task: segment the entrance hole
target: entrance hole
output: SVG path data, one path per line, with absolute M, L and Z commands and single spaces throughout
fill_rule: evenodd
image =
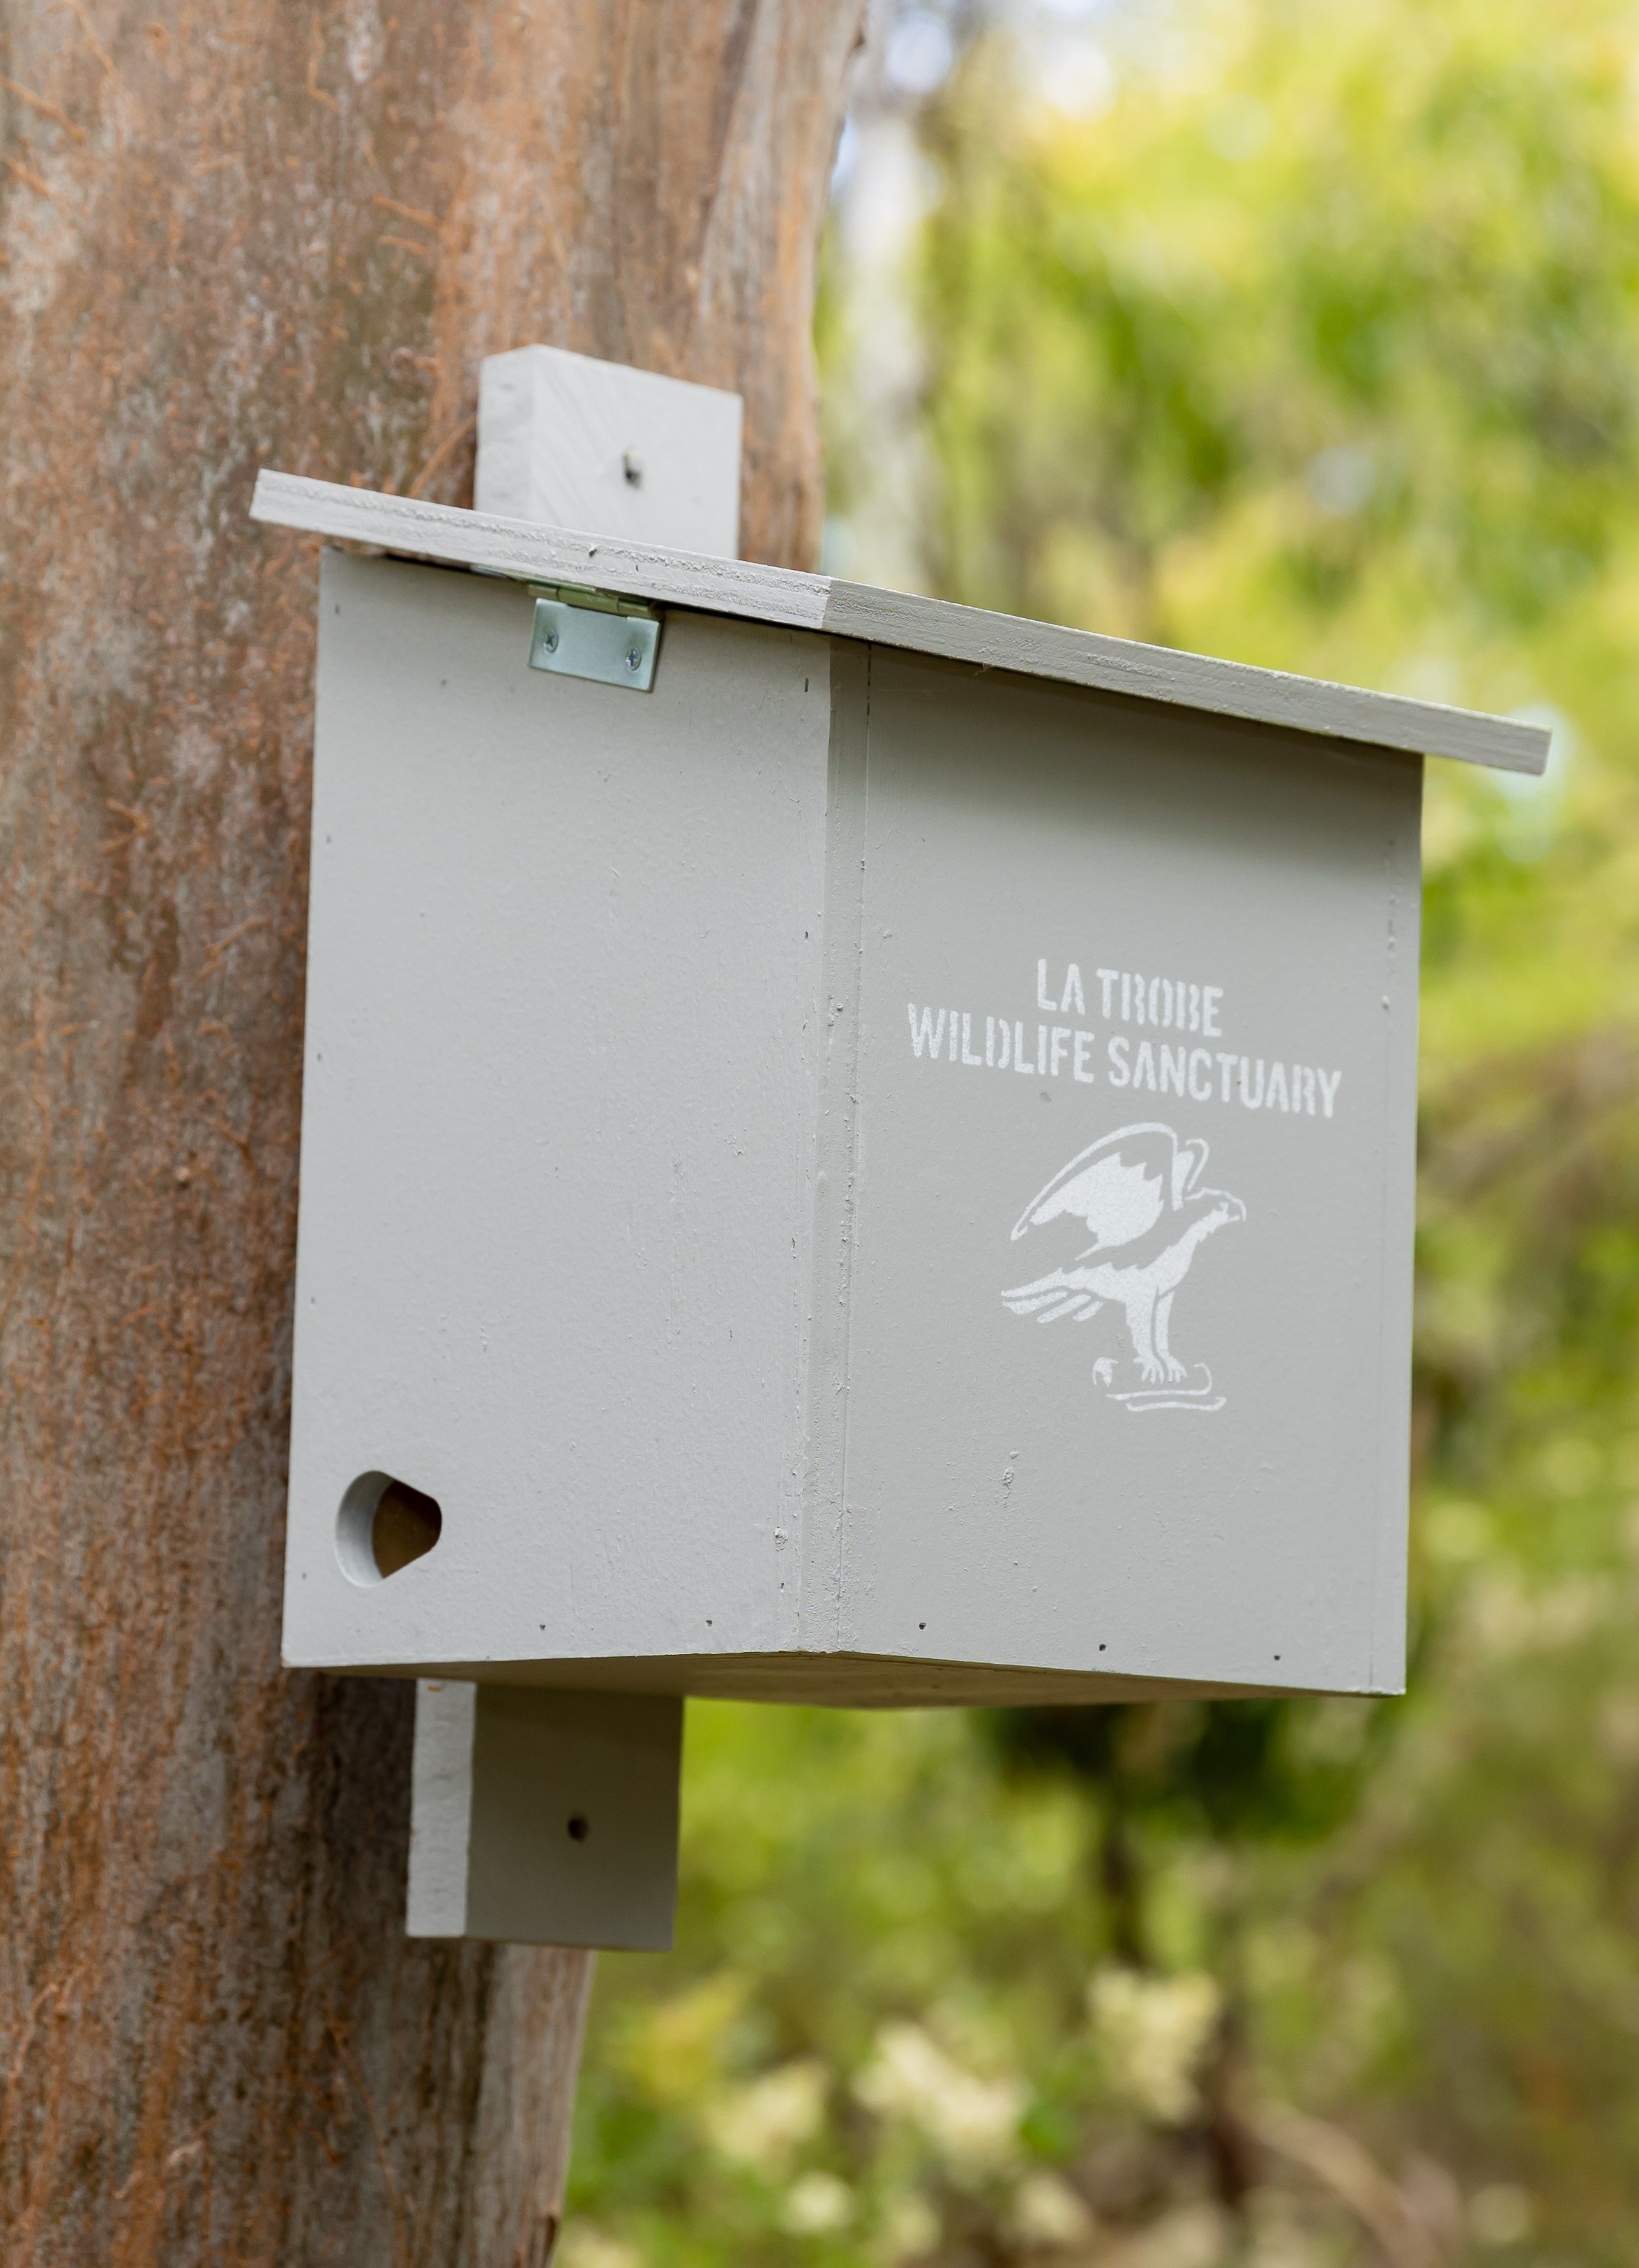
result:
M 390 1578 L 434 1550 L 442 1532 L 442 1510 L 437 1499 L 390 1475 L 377 1471 L 361 1475 L 346 1491 L 337 1521 L 337 1552 L 343 1572 L 353 1582 L 368 1587 Z

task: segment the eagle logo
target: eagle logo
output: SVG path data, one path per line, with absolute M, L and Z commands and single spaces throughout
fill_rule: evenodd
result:
M 1171 1350 L 1172 1302 L 1201 1245 L 1219 1230 L 1246 1219 L 1246 1204 L 1228 1192 L 1200 1185 L 1209 1148 L 1202 1139 L 1180 1141 L 1173 1129 L 1163 1123 L 1138 1123 L 1105 1136 L 1067 1163 L 1026 1206 L 1011 1232 L 1013 1241 L 1065 1219 L 1075 1224 L 1074 1242 L 1086 1231 L 1093 1240 L 1066 1257 L 1069 1263 L 1001 1294 L 1009 1309 L 1042 1322 L 1091 1320 L 1106 1302 L 1121 1307 L 1141 1386 L 1118 1392 L 1115 1365 L 1107 1356 L 1094 1363 L 1093 1379 L 1134 1411 L 1166 1408 L 1218 1409 L 1224 1404 L 1205 1365 L 1186 1366 Z

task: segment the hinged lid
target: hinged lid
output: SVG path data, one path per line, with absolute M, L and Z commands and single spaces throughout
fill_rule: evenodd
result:
M 440 563 L 461 565 L 531 584 L 574 582 L 626 597 L 793 628 L 1082 686 L 1334 739 L 1531 774 L 1545 770 L 1550 735 L 1540 725 L 1004 615 L 816 575 L 610 539 L 266 470 L 258 475 L 252 518 Z

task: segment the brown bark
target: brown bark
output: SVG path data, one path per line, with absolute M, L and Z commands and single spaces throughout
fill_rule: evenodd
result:
M 0 620 L 0 2258 L 9 2264 L 539 2264 L 550 2247 L 588 1962 L 579 1955 L 411 1945 L 402 1936 L 410 1689 L 281 1674 L 278 1625 L 301 1017 L 313 588 L 312 547 L 246 522 L 259 463 L 466 500 L 478 357 L 539 339 L 741 388 L 746 399 L 746 543 L 754 556 L 800 563 L 813 550 L 820 501 L 808 340 L 815 239 L 857 0 L 11 0 L 0 20 L 0 384 L 5 452 Z

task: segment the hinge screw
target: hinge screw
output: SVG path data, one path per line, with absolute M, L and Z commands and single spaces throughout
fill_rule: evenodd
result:
M 642 666 L 642 656 L 639 648 L 635 645 L 628 649 L 625 657 L 628 669 L 636 674 Z
M 546 636 L 543 641 L 544 649 L 549 652 L 555 652 L 557 649 L 559 643 L 558 632 L 551 630 Z

